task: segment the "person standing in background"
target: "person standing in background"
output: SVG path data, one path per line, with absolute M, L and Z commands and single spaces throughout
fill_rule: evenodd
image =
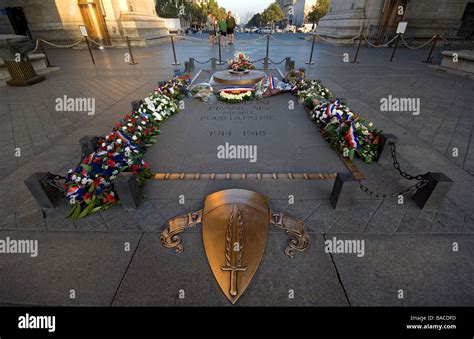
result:
M 227 27 L 227 33 L 229 36 L 229 45 L 233 45 L 234 43 L 234 31 L 236 24 L 235 19 L 232 15 L 231 11 L 229 11 L 226 19 Z
M 216 21 L 212 14 L 209 12 L 207 17 L 206 26 L 207 30 L 208 28 L 210 41 L 210 45 L 212 48 L 214 44 L 214 40 L 216 36 Z
M 221 39 L 220 43 L 224 45 L 226 44 L 227 26 L 227 24 L 226 19 L 223 19 L 218 22 L 218 25 Z

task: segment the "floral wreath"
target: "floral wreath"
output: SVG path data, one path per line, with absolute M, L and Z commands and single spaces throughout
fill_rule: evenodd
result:
M 251 87 L 241 87 L 237 88 L 225 88 L 218 91 L 217 96 L 218 100 L 229 103 L 240 103 L 240 102 L 253 100 L 255 97 L 255 89 Z
M 143 160 L 144 153 L 155 141 L 160 132 L 161 123 L 179 111 L 177 103 L 187 93 L 190 81 L 188 77 L 176 77 L 153 91 L 149 96 L 142 100 L 138 110 L 126 115 L 107 136 L 100 138 L 97 149 L 92 153 L 83 159 L 77 167 L 68 171 L 64 187 L 66 191 L 66 197 L 72 207 L 69 217 L 73 219 L 78 219 L 99 211 L 107 209 L 117 203 L 118 198 L 114 191 L 112 182 L 120 172 L 131 171 L 136 175 L 140 185 L 151 176 L 148 164 Z
M 248 57 L 242 52 L 236 52 L 233 58 L 228 60 L 228 68 L 234 70 L 251 70 L 255 69 L 255 67 L 250 61 Z
M 69 170 L 64 184 L 67 199 L 72 207 L 69 216 L 73 219 L 81 218 L 93 213 L 110 208 L 118 202 L 119 198 L 114 191 L 113 181 L 120 172 L 132 171 L 140 184 L 152 176 L 149 166 L 143 159 L 145 151 L 154 144 L 160 132 L 161 123 L 179 111 L 178 101 L 189 94 L 190 78 L 186 76 L 178 76 L 164 83 L 141 101 L 139 108 L 123 118 L 107 136 L 99 138 L 98 145 L 94 152 L 85 157 L 76 168 Z M 368 124 L 339 100 L 333 100 L 330 91 L 318 81 L 308 81 L 302 76 L 293 74 L 285 80 L 293 86 L 293 94 L 311 110 L 311 118 L 319 127 L 324 138 L 343 156 L 352 159 L 357 155 L 368 164 L 376 159 L 380 135 L 382 131 L 373 128 L 372 122 Z M 219 100 L 228 103 L 237 103 L 255 99 L 255 89 L 250 87 L 224 88 L 216 94 Z M 241 52 L 238 60 L 249 60 Z

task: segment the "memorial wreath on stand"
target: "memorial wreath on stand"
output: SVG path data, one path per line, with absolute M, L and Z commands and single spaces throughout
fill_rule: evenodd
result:
M 250 61 L 248 57 L 242 52 L 236 52 L 233 58 L 228 60 L 228 68 L 234 71 L 240 71 L 251 70 L 255 69 L 255 67 Z

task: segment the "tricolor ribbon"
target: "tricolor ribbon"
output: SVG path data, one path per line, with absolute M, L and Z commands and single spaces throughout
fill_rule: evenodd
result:
M 359 148 L 359 142 L 354 124 L 355 123 L 352 123 L 346 135 L 346 139 L 354 150 Z
M 125 144 L 129 146 L 133 149 L 139 148 L 132 142 L 134 141 L 131 140 L 124 134 L 120 131 L 116 131 L 117 138 L 118 136 Z

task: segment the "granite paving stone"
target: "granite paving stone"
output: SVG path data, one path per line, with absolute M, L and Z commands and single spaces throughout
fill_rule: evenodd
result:
M 337 221 L 343 214 L 344 212 L 340 210 L 334 210 L 329 200 L 322 200 L 320 204 L 316 208 L 312 214 L 306 219 L 305 224 L 306 229 L 310 232 L 314 232 L 323 233 L 327 232 Z
M 474 233 L 474 220 L 472 217 L 468 216 L 466 216 L 464 222 L 462 230 L 463 233 Z
M 78 231 L 102 231 L 107 230 L 106 222 L 104 220 L 100 213 L 95 213 L 90 215 L 85 218 L 82 218 L 76 221 L 75 222 L 75 226 Z
M 428 233 L 432 226 L 434 220 L 435 212 L 433 211 L 421 211 L 417 205 L 411 201 L 406 204 L 408 205 L 407 210 L 401 222 L 399 227 L 396 232 L 399 233 Z
M 109 306 L 123 276 L 141 236 L 138 232 L 117 232 L 111 233 L 93 232 L 80 232 L 0 231 L 0 238 L 38 240 L 38 257 L 32 257 L 28 254 L 0 254 L 0 299 L 2 303 L 39 305 L 46 306 L 67 306 L 72 305 L 91 306 Z M 130 244 L 130 251 L 124 251 L 126 241 Z M 72 289 L 75 293 L 75 299 L 70 298 Z
M 399 205 L 398 199 L 388 199 L 382 201 L 382 202 L 365 229 L 364 228 L 364 233 L 376 233 L 391 234 L 396 232 L 399 227 L 406 212 L 409 204 L 404 203 Z
M 162 247 L 159 234 L 146 233 L 143 238 L 113 302 L 113 306 L 144 306 L 148 305 L 165 306 L 231 306 L 213 278 L 205 256 L 200 232 L 183 234 L 184 252 L 177 255 L 172 250 Z M 270 234 L 265 253 L 260 267 L 246 291 L 236 304 L 243 306 L 280 306 L 303 305 L 312 306 L 337 305 L 348 305 L 329 256 L 322 252 L 322 237 L 314 235 L 311 246 L 306 253 L 297 253 L 295 258 L 286 257 L 283 252 L 287 242 L 287 234 L 280 234 Z M 294 290 L 294 299 L 288 298 L 290 289 Z M 185 298 L 179 298 L 181 289 Z
M 363 232 L 369 222 L 381 203 L 381 200 L 371 200 L 362 200 L 354 201 L 352 207 L 344 213 L 330 229 L 331 232 L 356 233 Z
M 121 213 L 110 218 L 105 220 L 107 227 L 108 230 L 116 231 L 119 230 L 123 231 L 128 230 L 140 230 L 141 228 L 139 222 L 129 213 L 125 211 L 125 212 Z
M 333 254 L 335 263 L 351 304 L 356 306 L 472 306 L 474 302 L 474 264 L 472 260 L 474 248 L 474 236 L 444 235 L 395 235 L 337 235 L 327 234 L 326 239 L 336 236 L 338 240 L 365 240 L 365 254 L 362 258 L 352 254 Z M 453 251 L 453 242 L 459 243 L 459 252 Z M 403 290 L 403 298 L 399 298 L 399 290 Z
M 461 233 L 463 224 L 465 217 L 464 213 L 452 202 L 448 199 L 445 199 L 440 205 L 437 212 L 432 225 L 430 232 L 433 233 Z

